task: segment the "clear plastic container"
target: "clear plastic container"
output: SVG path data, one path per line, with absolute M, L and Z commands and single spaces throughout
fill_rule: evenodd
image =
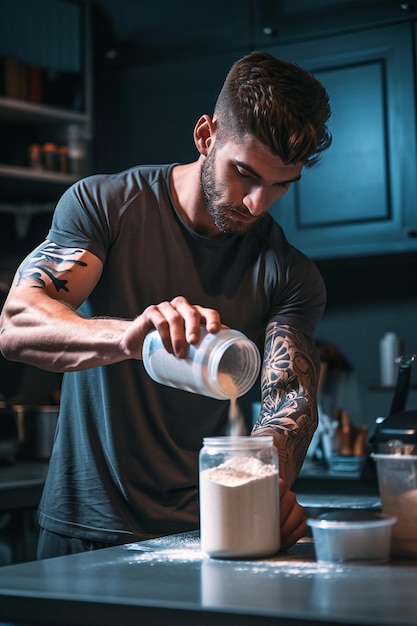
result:
M 209 333 L 202 328 L 199 342 L 194 345 L 189 345 L 188 354 L 185 359 L 178 358 L 166 351 L 158 331 L 152 331 L 146 336 L 143 346 L 143 362 L 145 369 L 150 377 L 157 382 L 168 386 L 219 399 L 232 399 L 240 397 L 252 387 L 258 376 L 260 367 L 260 355 L 257 346 L 240 332 L 232 329 L 222 329 L 215 333 Z
M 318 517 L 309 519 L 308 524 L 312 529 L 317 562 L 326 563 L 338 563 L 357 562 L 380 563 L 388 561 L 390 552 L 391 536 L 392 527 L 396 520 L 394 517 L 375 512 L 363 510 L 348 510 L 325 513 Z
M 413 557 L 417 557 L 417 455 L 404 453 L 410 446 L 404 446 L 404 449 L 392 448 L 392 453 L 382 454 L 371 454 L 376 463 L 379 490 L 381 499 L 382 511 L 387 515 L 395 516 L 397 521 L 392 530 L 392 537 L 391 550 L 393 554 Z
M 209 556 L 215 558 L 255 558 L 271 556 L 279 550 L 280 542 L 278 453 L 274 445 L 272 436 L 258 437 L 233 437 L 204 438 L 199 460 L 200 478 L 200 533 L 202 550 Z

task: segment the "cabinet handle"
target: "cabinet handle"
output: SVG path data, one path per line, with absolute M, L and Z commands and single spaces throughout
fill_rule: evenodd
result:
M 411 228 L 406 230 L 406 236 L 413 239 L 417 238 L 417 229 L 413 228 Z

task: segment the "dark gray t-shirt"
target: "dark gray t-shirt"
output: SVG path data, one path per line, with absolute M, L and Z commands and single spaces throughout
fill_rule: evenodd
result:
M 87 249 L 99 257 L 104 264 L 102 276 L 90 297 L 81 307 L 82 315 L 134 318 L 148 306 L 183 295 L 192 303 L 218 309 L 223 323 L 241 331 L 257 343 L 262 352 L 266 324 L 273 319 L 297 328 L 311 337 L 324 308 L 325 293 L 322 279 L 314 264 L 288 243 L 279 225 L 268 215 L 244 235 L 225 235 L 212 239 L 196 234 L 184 224 L 174 208 L 169 191 L 169 178 L 172 165 L 134 168 L 114 175 L 97 175 L 78 182 L 64 194 L 56 209 L 48 239 L 60 245 Z M 58 430 L 40 509 L 40 523 L 46 529 L 66 535 L 109 542 L 133 541 L 198 528 L 198 455 L 204 437 L 224 435 L 229 401 L 216 400 L 163 386 L 152 381 L 145 372 L 141 361 L 131 361 L 64 374 Z

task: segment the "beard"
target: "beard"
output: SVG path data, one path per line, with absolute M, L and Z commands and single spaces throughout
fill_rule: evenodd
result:
M 254 222 L 249 224 L 231 218 L 230 215 L 233 211 L 238 212 L 247 213 L 247 209 L 245 206 L 230 202 L 222 202 L 222 198 L 224 194 L 225 186 L 216 181 L 215 166 L 215 148 L 213 148 L 202 164 L 200 172 L 200 182 L 207 210 L 217 228 L 223 233 L 243 235 L 253 226 Z

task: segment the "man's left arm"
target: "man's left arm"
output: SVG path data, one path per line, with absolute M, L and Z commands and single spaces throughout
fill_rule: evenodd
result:
M 252 432 L 252 436 L 272 435 L 279 454 L 280 475 L 289 489 L 299 473 L 312 437 L 317 426 L 317 386 L 320 368 L 319 354 L 314 342 L 303 333 L 290 326 L 283 326 L 276 322 L 270 322 L 266 330 L 264 359 L 261 384 L 261 412 Z

